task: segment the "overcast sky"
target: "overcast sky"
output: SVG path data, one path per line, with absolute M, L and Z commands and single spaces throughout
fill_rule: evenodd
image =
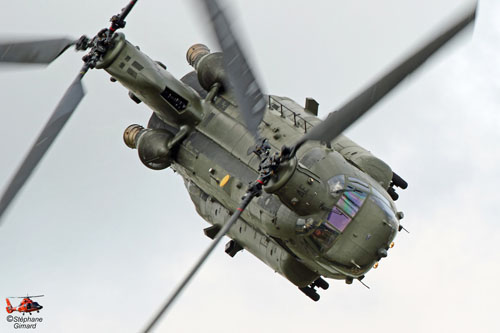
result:
M 412 332 L 500 332 L 498 317 L 500 241 L 497 198 L 500 185 L 500 41 L 500 1 L 484 0 L 480 4 L 475 30 L 448 47 L 346 132 L 351 138 L 381 158 L 411 184 L 396 203 L 406 216 L 402 223 L 411 233 L 397 235 L 395 248 L 364 280 L 371 288 L 332 280 L 317 304 L 303 295 L 296 287 L 245 251 L 231 258 L 224 253 L 222 243 L 159 326 L 158 332 L 296 332 L 300 331 L 375 332 L 401 331 Z M 210 241 L 201 230 L 208 225 L 197 215 L 179 176 L 170 171 L 149 171 L 122 141 L 123 130 L 132 123 L 146 124 L 151 113 L 146 106 L 133 103 L 119 83 L 111 83 L 104 71 L 91 71 L 84 79 L 87 95 L 6 215 L 0 228 L 0 298 L 30 293 L 45 294 L 38 332 L 135 332 L 142 329 Z M 227 2 L 265 92 L 290 97 L 302 104 L 307 96 L 319 100 L 321 118 L 442 27 L 468 0 L 235 1 Z M 6 66 L 0 67 L 0 188 L 6 185 L 80 67 L 82 54 L 71 50 L 47 68 Z M 217 48 L 197 1 L 163 1 L 140 1 L 127 21 L 126 37 L 180 78 L 191 69 L 184 60 L 187 48 L 198 41 Z M 93 36 L 127 1 L 0 0 L 0 40 L 18 36 Z M 13 327 L 0 316 L 0 331 L 7 332 Z

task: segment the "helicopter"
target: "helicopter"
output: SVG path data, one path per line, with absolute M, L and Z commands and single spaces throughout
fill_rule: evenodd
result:
M 31 298 L 39 297 L 43 297 L 45 295 L 37 295 L 33 296 L 27 295 L 28 296 L 18 297 L 10 297 L 6 298 L 6 302 L 7 304 L 6 311 L 9 313 L 13 313 L 11 312 L 17 311 L 23 314 L 28 313 L 31 315 L 33 314 L 31 313 L 36 311 L 38 314 L 43 307 L 38 302 L 34 302 Z M 22 300 L 18 306 L 17 308 L 12 306 L 10 302 L 9 298 L 22 298 Z
M 265 100 L 267 112 L 263 119 L 250 117 L 246 120 L 240 120 L 235 106 L 239 105 L 242 109 L 246 102 L 241 102 L 241 97 L 234 97 L 226 85 L 227 80 L 218 78 L 215 82 L 206 83 L 206 88 L 197 86 L 192 74 L 184 81 L 207 101 L 212 101 L 217 109 L 230 117 L 237 120 L 235 124 L 226 126 L 236 126 L 235 132 L 241 133 L 240 143 L 245 149 L 231 154 L 237 154 L 238 159 L 251 166 L 254 171 L 259 169 L 264 170 L 258 177 L 258 181 L 250 186 L 251 191 L 247 191 L 245 183 L 252 182 L 250 177 L 245 178 L 245 171 L 238 174 L 236 170 L 243 169 L 240 165 L 233 165 L 226 170 L 227 165 L 211 162 L 215 167 L 206 168 L 205 178 L 213 188 L 222 192 L 231 189 L 225 186 L 234 186 L 232 196 L 238 197 L 245 196 L 246 200 L 239 208 L 243 211 L 253 197 L 257 197 L 263 202 L 258 205 L 276 205 L 276 197 L 286 204 L 278 209 L 301 212 L 297 215 L 305 218 L 297 218 L 292 230 L 282 231 L 289 233 L 297 232 L 311 240 L 310 247 L 319 253 L 326 251 L 333 242 L 340 244 L 342 233 L 347 227 L 352 228 L 360 215 L 367 206 L 369 200 L 373 198 L 373 203 L 388 214 L 387 221 L 389 230 L 397 230 L 402 216 L 394 207 L 393 202 L 397 197 L 393 186 L 407 187 L 405 182 L 374 156 L 370 156 L 367 151 L 356 145 L 351 145 L 347 138 L 329 145 L 337 137 L 337 133 L 329 134 L 332 123 L 339 123 L 338 119 L 331 118 L 326 122 L 319 136 L 315 136 L 314 128 L 322 128 L 319 122 L 314 120 L 315 100 L 309 100 L 305 108 L 299 107 L 297 103 L 277 96 L 267 96 Z M 188 105 L 197 105 L 196 96 L 188 89 L 182 92 L 188 95 L 179 94 L 177 89 L 183 89 L 182 85 L 175 89 L 163 90 L 160 95 L 181 115 L 178 120 L 168 119 L 168 115 L 154 116 L 148 129 L 133 125 L 125 133 L 125 140 L 130 147 L 138 150 L 142 162 L 152 169 L 159 169 L 170 166 L 187 179 L 202 172 L 192 169 L 192 175 L 183 172 L 176 158 L 187 159 L 182 153 L 180 143 L 192 134 L 193 128 L 200 126 L 213 114 L 211 121 L 216 118 L 223 118 L 218 114 L 211 113 L 199 119 L 198 110 L 193 111 Z M 329 264 L 321 267 L 308 278 L 310 283 L 297 282 L 302 292 L 314 300 L 319 298 L 315 288 L 327 289 L 328 285 L 321 277 L 316 276 L 320 271 L 334 278 L 345 279 L 349 284 L 354 279 L 361 281 L 367 268 L 384 257 L 394 235 L 390 235 L 384 242 L 385 247 L 378 247 L 367 251 L 376 253 L 367 260 L 350 258 L 343 265 L 358 273 L 346 272 L 339 266 L 328 272 Z M 206 229 L 207 236 L 214 238 L 224 224 L 229 229 L 230 223 L 223 224 L 231 216 L 239 228 L 251 227 L 237 220 L 238 213 L 231 214 L 227 207 L 235 208 L 234 203 L 225 203 L 208 189 L 202 190 L 196 180 L 186 183 L 194 201 L 202 197 L 214 207 L 203 208 L 200 202 L 194 204 L 205 219 L 214 219 L 217 215 L 221 222 L 214 223 L 215 228 Z M 191 53 L 190 60 L 196 69 L 199 83 L 206 79 L 211 80 L 210 75 L 225 76 L 220 54 L 213 54 L 205 47 L 199 45 L 190 49 Z M 274 222 L 272 216 L 264 217 L 260 216 L 261 221 L 254 224 L 254 229 L 257 224 L 268 219 L 267 225 L 273 229 L 265 230 L 267 245 L 272 259 L 279 252 L 279 256 L 296 254 L 290 245 L 280 243 L 277 230 L 286 230 L 286 225 L 274 225 L 282 222 L 279 218 Z M 345 172 L 339 177 L 334 176 L 327 180 L 307 171 L 320 161 L 328 158 L 334 158 L 330 163 L 336 164 L 335 157 L 339 160 L 339 169 L 345 168 Z M 242 247 L 253 253 L 258 250 L 251 248 L 251 243 L 247 243 L 236 235 L 229 233 L 234 242 L 227 243 L 227 253 L 234 256 Z M 112 78 L 123 82 L 132 91 L 131 98 L 136 102 L 148 102 L 147 93 L 134 89 L 119 72 L 112 72 Z M 195 150 L 188 152 L 194 156 L 204 151 L 211 151 L 225 163 L 230 164 L 223 154 L 210 147 L 193 145 L 200 142 L 190 141 Z M 134 71 L 141 71 L 142 64 L 133 57 L 127 61 L 125 55 L 123 68 L 129 61 L 132 66 L 127 68 L 128 75 L 133 76 Z M 170 147 L 159 156 L 153 143 L 146 143 L 150 140 L 168 142 Z M 313 208 L 314 197 L 329 197 L 330 193 L 336 204 L 326 203 Z M 177 122 L 184 122 L 186 126 L 170 137 L 170 133 L 176 131 L 167 125 Z M 69 89 L 70 95 L 79 93 L 80 81 L 76 80 Z M 277 119 L 281 122 L 289 121 L 290 124 L 284 123 L 283 128 L 273 127 L 273 118 L 267 119 L 266 114 Z M 299 133 L 312 141 L 325 141 L 324 145 L 304 141 L 300 142 Z M 283 142 L 291 142 L 299 140 L 299 144 L 289 147 L 276 143 Z M 362 156 L 370 161 L 364 164 L 363 159 L 347 158 L 348 154 Z M 329 214 L 323 218 L 316 219 L 306 212 L 314 212 L 318 214 Z M 293 186 L 296 181 L 297 193 L 290 193 L 286 186 Z M 336 154 L 347 141 L 348 152 Z M 255 112 L 243 111 L 242 116 L 263 113 L 262 111 Z M 321 156 L 321 150 L 327 151 L 336 157 Z M 320 191 L 321 186 L 328 184 L 329 193 Z M 254 140 L 258 136 L 273 138 L 266 141 Z M 202 67 L 211 61 L 215 61 L 214 65 L 207 66 L 208 72 Z M 263 125 L 258 130 L 252 122 L 259 119 L 258 125 Z M 328 205 L 337 207 L 335 211 L 324 208 Z M 307 152 L 316 152 L 317 156 L 305 156 Z M 204 136 L 216 135 L 208 129 Z M 329 221 L 331 225 L 317 223 L 324 220 Z M 466 23 L 470 23 L 472 15 L 467 15 Z M 262 102 L 262 96 L 250 96 Z M 212 215 L 207 214 L 203 209 L 213 210 Z M 249 87 L 253 87 L 254 80 L 250 79 Z M 376 167 L 370 169 L 370 163 L 375 163 Z M 81 40 L 82 45 L 92 41 Z M 301 200 L 293 195 L 298 195 L 305 199 Z M 72 99 L 66 98 L 61 105 L 65 102 Z M 308 190 L 307 186 L 311 186 L 313 190 Z M 252 205 L 248 209 L 252 214 Z M 97 50 L 102 45 L 95 45 Z M 218 72 L 211 72 L 215 67 Z M 228 81 L 237 82 L 234 78 Z M 293 179 L 300 176 L 304 179 Z M 293 275 L 286 278 L 294 279 Z M 106 36 L 96 36 L 101 39 Z M 343 202 L 334 200 L 340 198 Z M 163 68 L 161 63 L 156 65 Z M 212 89 L 217 82 L 218 86 Z M 138 51 L 137 56 L 142 55 Z M 149 104 L 158 103 L 154 101 Z

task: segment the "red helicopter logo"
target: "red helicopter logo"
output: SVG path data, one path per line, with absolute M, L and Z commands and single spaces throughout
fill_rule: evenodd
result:
M 31 298 L 39 297 L 43 297 L 45 295 L 27 296 L 29 295 L 22 297 L 10 297 L 6 298 L 7 307 L 6 308 L 7 312 L 10 313 L 17 311 L 23 314 L 28 313 L 32 316 L 32 312 L 36 311 L 37 312 L 43 308 L 38 302 L 34 302 Z M 17 308 L 12 306 L 9 300 L 9 298 L 21 298 L 23 299 Z

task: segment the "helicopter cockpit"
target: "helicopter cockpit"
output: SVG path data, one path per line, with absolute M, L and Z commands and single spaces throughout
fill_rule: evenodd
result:
M 397 223 L 395 214 L 388 199 L 372 186 L 356 178 L 343 175 L 338 175 L 328 179 L 328 184 L 330 193 L 337 201 L 326 218 L 321 221 L 315 221 L 312 219 L 299 219 L 297 222 L 297 232 L 308 236 L 308 237 L 317 248 L 317 250 L 323 253 L 332 247 L 335 240 L 349 225 L 353 221 L 369 198 L 374 203 L 384 212 L 387 221 Z

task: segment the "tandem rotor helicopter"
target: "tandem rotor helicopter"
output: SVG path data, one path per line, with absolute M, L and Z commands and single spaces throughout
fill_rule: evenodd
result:
M 474 21 L 476 10 L 475 6 L 427 44 L 373 83 L 322 121 L 318 119 L 318 102 L 309 98 L 304 107 L 289 98 L 263 94 L 225 13 L 216 0 L 201 1 L 211 22 L 222 52 L 212 53 L 206 45 L 194 44 L 187 52 L 187 61 L 195 69 L 179 80 L 170 74 L 163 63 L 153 60 L 130 42 L 120 30 L 125 27 L 126 19 L 136 4 L 136 0 L 130 2 L 120 13 L 112 17 L 110 26 L 101 30 L 92 38 L 83 36 L 78 39 L 58 39 L 4 44 L 0 45 L 0 62 L 48 64 L 63 54 L 70 46 L 85 53 L 82 66 L 0 199 L 0 216 L 4 213 L 76 108 L 84 96 L 82 80 L 91 69 L 102 69 L 109 73 L 112 81 L 122 83 L 134 102 L 147 104 L 154 111 L 147 126 L 131 125 L 124 132 L 125 145 L 138 151 L 139 158 L 146 167 L 156 170 L 171 168 L 182 177 L 198 214 L 210 224 L 204 231 L 213 241 L 145 330 L 150 330 L 179 294 L 223 237 L 230 237 L 225 250 L 231 257 L 245 249 L 287 279 L 312 300 L 319 301 L 318 289 L 328 289 L 329 285 L 324 278 L 343 280 L 349 284 L 356 280 L 361 282 L 370 269 L 386 256 L 397 233 L 402 230 L 403 213 L 397 210 L 394 202 L 398 199 L 397 188 L 405 189 L 409 185 L 384 162 L 342 134 L 345 130 L 458 33 Z

